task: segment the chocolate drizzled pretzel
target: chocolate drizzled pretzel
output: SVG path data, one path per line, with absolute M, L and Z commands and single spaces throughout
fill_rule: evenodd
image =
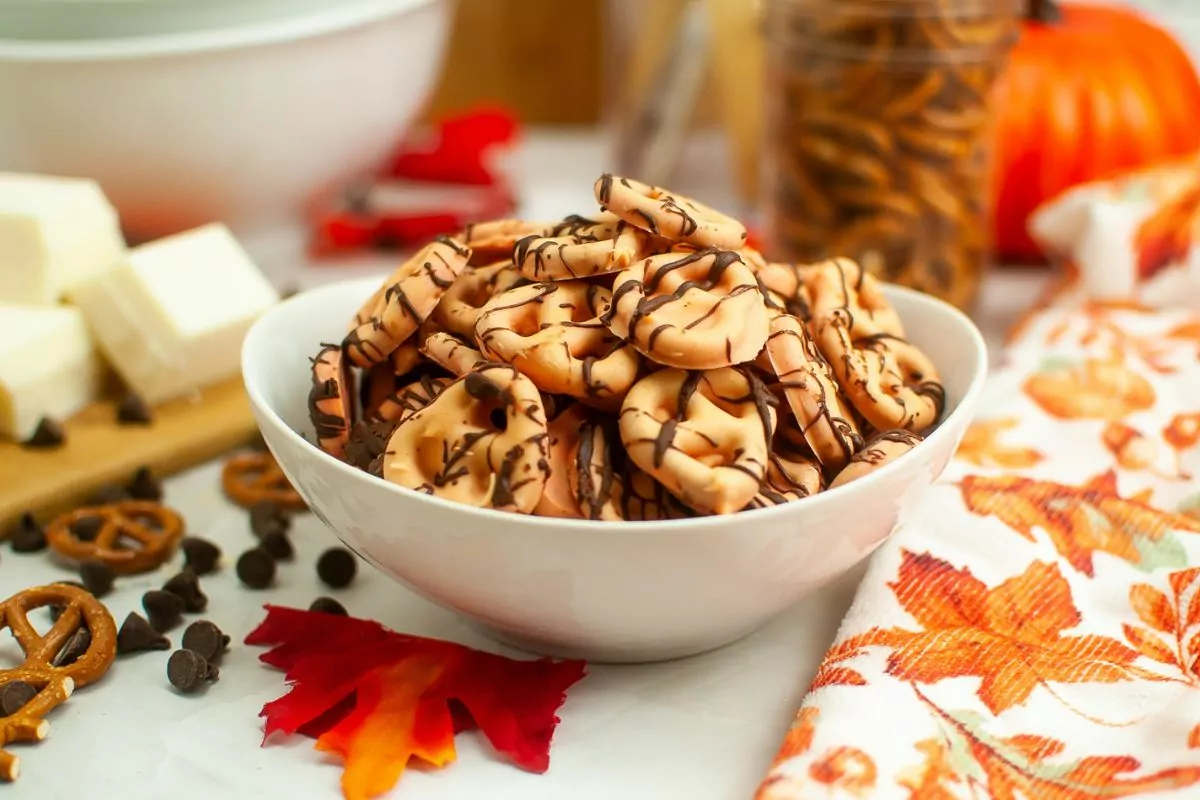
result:
M 417 330 L 418 326 L 427 318 L 466 266 L 472 251 L 462 243 L 446 237 L 440 237 L 398 268 L 385 282 L 382 293 L 378 292 L 356 314 L 357 325 L 345 338 L 342 347 L 350 361 L 358 367 L 368 368 L 382 362 Z
M 638 181 L 605 173 L 597 180 L 594 187 L 595 195 L 602 208 L 630 224 L 658 237 L 700 248 L 714 247 L 733 250 L 743 246 L 747 237 L 746 229 L 740 222 L 694 200 Z
M 853 323 L 847 310 L 838 309 L 815 321 L 816 343 L 830 365 L 846 396 L 863 418 L 879 431 L 902 428 L 917 433 L 925 431 L 937 422 L 945 408 L 945 395 L 936 366 L 917 348 L 901 338 L 882 333 L 856 338 L 851 333 Z
M 119 576 L 146 572 L 156 568 L 171 556 L 183 535 L 184 526 L 182 517 L 174 511 L 156 502 L 131 500 L 105 505 L 82 508 L 60 515 L 46 527 L 47 542 L 57 554 L 73 561 L 98 561 L 108 566 Z M 75 530 L 81 519 L 100 518 L 100 527 L 94 536 L 82 537 Z
M 641 357 L 631 345 L 609 331 L 601 319 L 610 310 L 612 294 L 604 287 L 579 281 L 534 284 L 505 292 L 489 301 L 480 315 L 476 327 L 476 339 L 485 357 L 512 364 L 545 392 L 572 396 L 590 405 L 615 409 L 639 375 Z
M 770 455 L 766 475 L 758 493 L 748 505 L 750 509 L 768 507 L 801 500 L 823 491 L 825 482 L 820 464 L 810 454 L 780 443 L 778 437 Z
M 116 626 L 107 609 L 87 591 L 65 584 L 53 584 L 22 591 L 0 603 L 0 626 L 9 628 L 25 656 L 23 662 L 15 668 L 0 670 L 0 686 L 22 681 L 37 692 L 16 712 L 0 720 L 0 745 L 16 742 L 43 740 L 49 732 L 49 723 L 43 718 L 71 695 L 74 689 L 96 682 L 107 672 L 116 655 Z M 30 610 L 51 605 L 61 609 L 59 616 L 46 634 L 39 636 L 28 619 Z M 58 654 L 81 631 L 86 631 L 90 639 L 87 648 L 68 663 L 62 663 Z M 13 781 L 19 776 L 19 759 L 9 752 L 0 750 L 0 780 Z
M 528 282 L 509 260 L 479 267 L 468 267 L 445 293 L 429 318 L 436 330 L 469 340 L 474 336 L 475 325 L 481 310 L 492 297 Z
M 813 318 L 821 318 L 838 309 L 844 310 L 851 321 L 851 334 L 856 337 L 878 334 L 884 334 L 904 338 L 905 332 L 898 314 L 885 297 L 877 281 L 856 262 L 842 257 L 825 261 L 806 268 L 806 284 L 810 298 L 810 313 Z
M 478 366 L 487 362 L 487 358 L 469 343 L 458 337 L 448 333 L 437 332 L 427 336 L 421 347 L 422 354 L 431 361 L 457 376 L 465 376 Z
M 529 236 L 519 241 L 513 252 L 513 260 L 521 274 L 532 281 L 556 281 L 587 277 L 621 270 L 638 260 L 653 254 L 652 236 L 612 214 L 605 212 L 593 218 L 572 215 L 553 227 L 543 236 Z
M 544 223 L 515 219 L 506 219 L 475 223 L 468 226 L 458 238 L 471 250 L 469 264 L 477 266 L 491 264 L 499 260 L 511 259 L 514 248 L 518 241 L 526 237 L 544 235 L 553 226 L 549 223 Z
M 528 513 L 536 506 L 549 474 L 547 425 L 542 400 L 534 384 L 508 364 L 485 364 L 444 390 L 434 401 L 399 425 L 391 437 L 383 463 L 383 479 L 411 489 L 471 505 Z
M 831 482 L 830 488 L 841 486 L 865 476 L 905 454 L 923 440 L 920 435 L 907 430 L 900 429 L 885 431 L 877 434 L 852 458 L 850 462 Z
M 427 373 L 421 375 L 411 382 L 397 388 L 390 394 L 379 402 L 375 412 L 370 418 L 373 421 L 402 421 L 429 405 L 444 389 L 453 383 L 453 378 L 435 376 Z
M 629 458 L 692 509 L 725 515 L 743 509 L 758 492 L 767 468 L 769 446 L 776 423 L 774 399 L 749 369 L 726 368 L 702 372 L 689 372 L 671 369 L 659 371 L 640 380 L 628 393 L 620 413 L 620 434 Z
M 754 274 L 736 252 L 711 249 L 689 252 L 676 252 L 653 256 L 620 273 L 614 285 L 611 309 L 600 318 L 618 337 L 629 340 L 642 354 L 662 365 L 686 369 L 713 369 L 752 361 L 761 350 L 768 334 L 769 316 L 761 288 Z
M 316 439 L 321 448 L 334 457 L 341 458 L 350 427 L 354 421 L 354 374 L 349 370 L 342 347 L 335 345 L 325 344 L 315 357 L 311 359 L 312 384 L 308 398 L 309 416 L 314 428 Z

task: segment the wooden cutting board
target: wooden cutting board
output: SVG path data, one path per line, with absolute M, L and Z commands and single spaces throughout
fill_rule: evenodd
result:
M 60 448 L 44 450 L 29 449 L 10 442 L 0 443 L 0 534 L 5 534 L 22 513 L 30 510 L 42 521 L 86 502 L 105 484 L 127 484 L 140 466 L 147 466 L 160 478 L 204 462 L 254 440 L 258 431 L 240 377 L 204 389 L 197 398 L 182 399 L 154 407 L 154 421 L 149 425 L 119 425 L 115 420 L 115 400 L 92 403 L 65 423 L 66 441 Z

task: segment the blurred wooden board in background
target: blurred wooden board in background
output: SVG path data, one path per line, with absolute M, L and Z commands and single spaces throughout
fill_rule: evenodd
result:
M 0 443 L 0 532 L 7 532 L 23 512 L 32 511 L 41 522 L 88 501 L 104 484 L 127 484 L 140 466 L 147 466 L 161 478 L 207 461 L 254 440 L 258 431 L 240 377 L 204 389 L 197 398 L 178 400 L 155 407 L 152 425 L 119 425 L 115 420 L 115 400 L 93 403 L 64 424 L 67 440 L 61 448 L 43 450 L 29 449 L 11 442 Z

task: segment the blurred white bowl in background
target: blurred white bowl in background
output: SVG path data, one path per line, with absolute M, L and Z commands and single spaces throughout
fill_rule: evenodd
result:
M 27 15 L 22 23 L 0 11 L 0 72 L 0 170 L 94 177 L 99 180 L 134 239 L 156 236 L 221 219 L 238 233 L 293 223 L 312 197 L 380 160 L 412 121 L 440 72 L 452 10 L 449 0 L 382 0 L 225 2 L 168 4 L 80 2 L 37 4 L 45 12 L 57 7 L 58 20 Z M 60 16 L 71 6 L 94 18 L 103 7 L 106 25 L 65 25 Z M 137 7 L 158 9 L 140 18 Z M 98 31 L 108 37 L 84 36 Z

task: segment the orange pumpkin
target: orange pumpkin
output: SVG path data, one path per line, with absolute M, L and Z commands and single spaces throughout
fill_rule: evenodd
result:
M 1131 9 L 1110 6 L 1058 3 L 1053 0 L 1032 0 L 1018 41 L 996 89 L 995 151 L 998 185 L 996 204 L 996 247 L 1005 260 L 1037 261 L 1042 253 L 1025 228 L 1029 216 L 1041 203 L 1074 186 L 1200 149 L 1200 80 L 1187 53 L 1170 34 Z

